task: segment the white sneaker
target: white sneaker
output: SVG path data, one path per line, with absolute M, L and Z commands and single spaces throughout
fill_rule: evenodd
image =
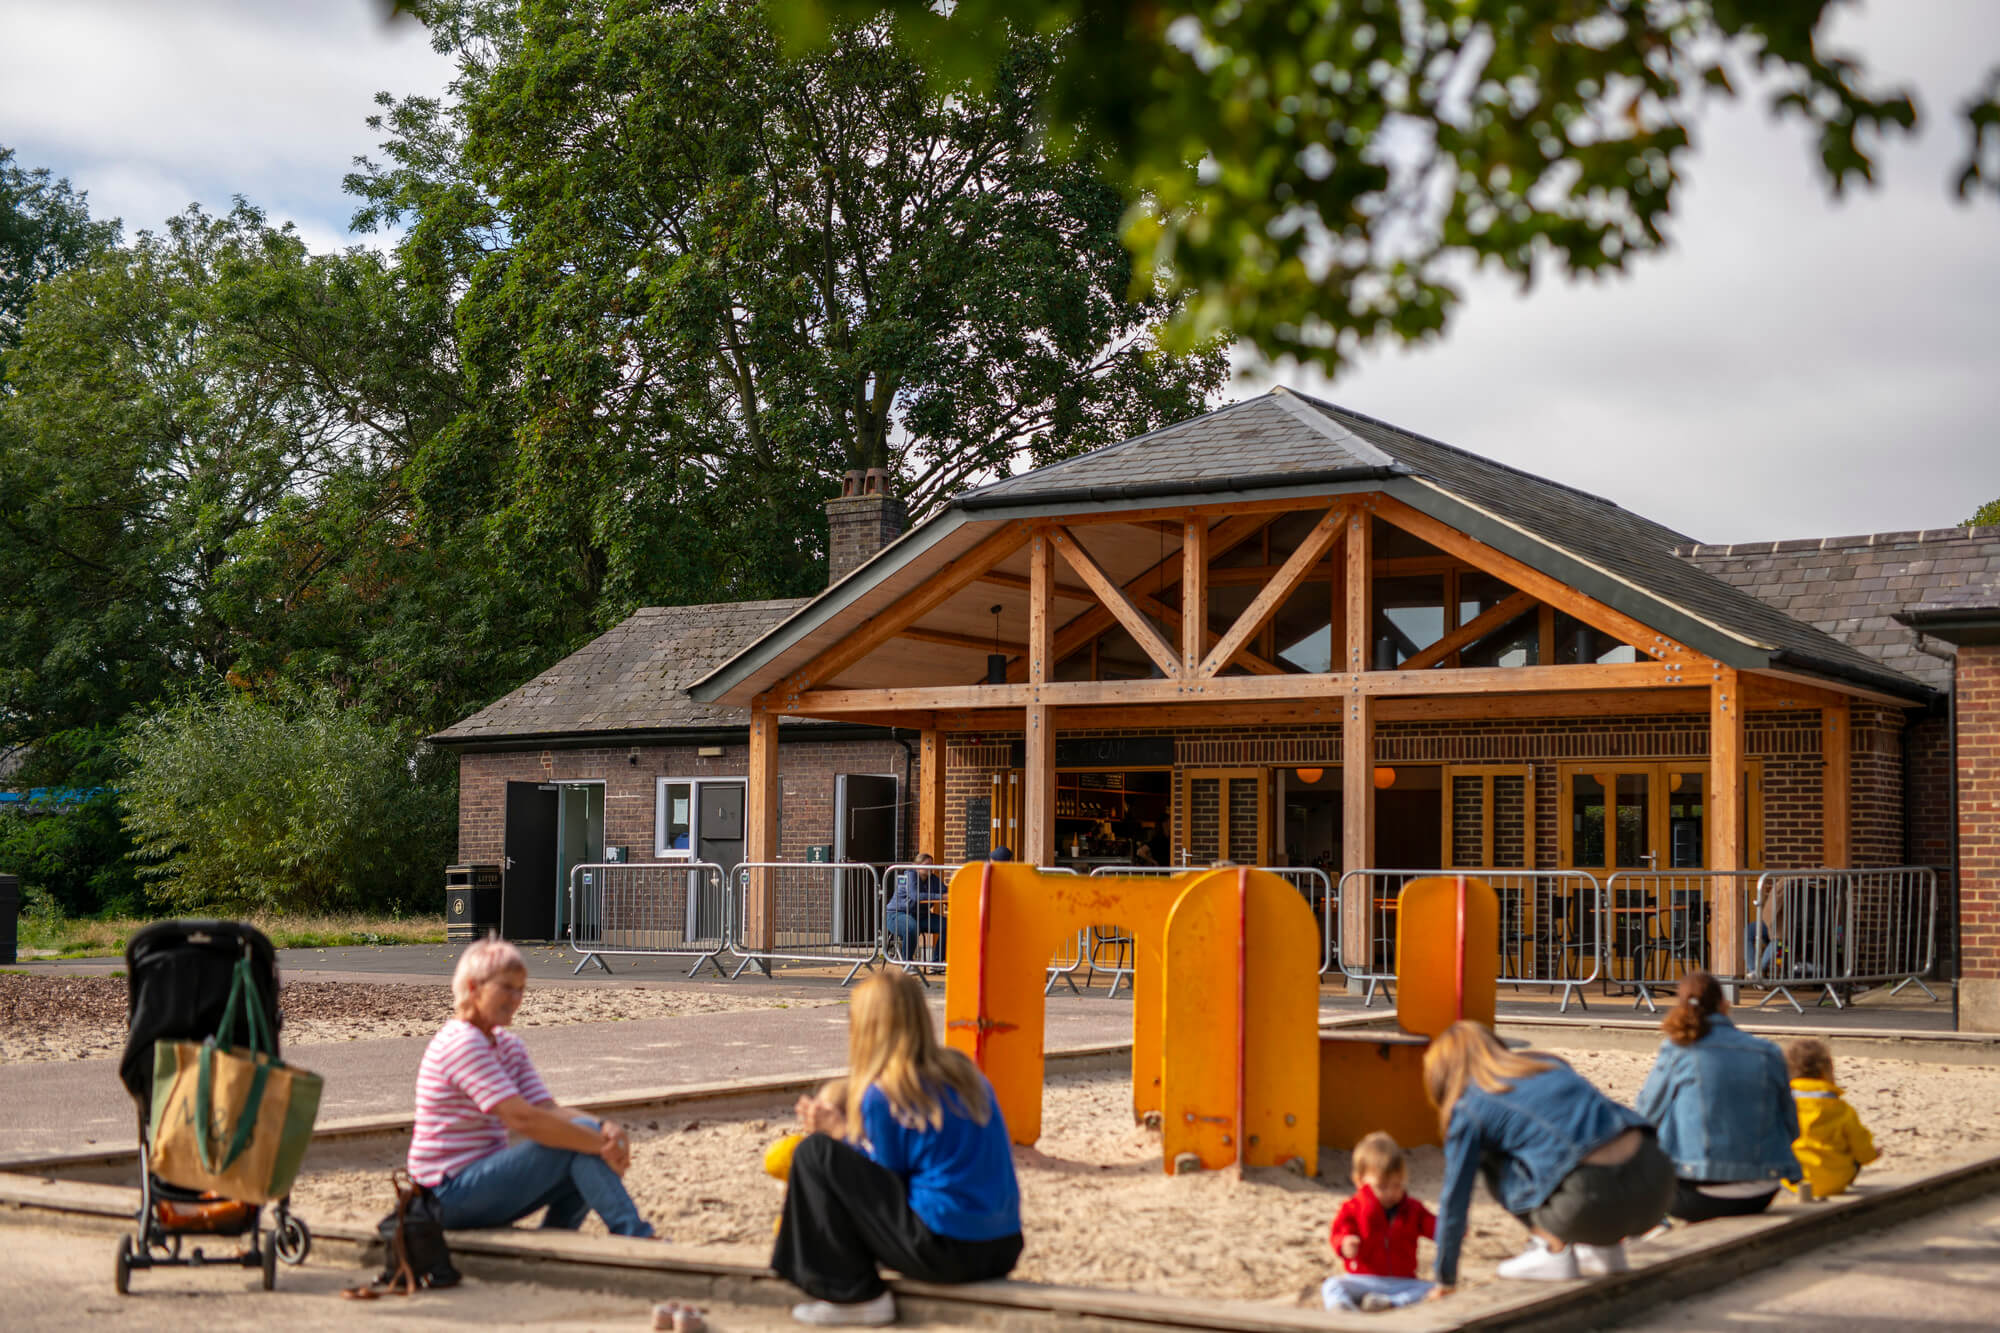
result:
M 1575 1245 L 1568 1246 L 1560 1251 L 1553 1251 L 1539 1236 L 1531 1238 L 1529 1248 L 1522 1253 L 1499 1264 L 1497 1270 L 1499 1277 L 1514 1279 L 1556 1281 L 1575 1279 L 1580 1275 Z
M 856 1303 L 835 1303 L 817 1300 L 794 1305 L 791 1316 L 799 1323 L 820 1326 L 879 1326 L 891 1324 L 896 1320 L 897 1310 L 892 1292 L 885 1291 L 872 1300 Z
M 1362 1296 L 1359 1301 L 1360 1309 L 1364 1312 L 1376 1313 L 1389 1311 L 1396 1308 L 1395 1303 L 1386 1295 L 1380 1293 L 1372 1292 Z
M 1599 1246 L 1583 1244 L 1574 1244 L 1569 1248 L 1575 1252 L 1578 1269 L 1583 1276 L 1598 1277 L 1628 1272 L 1629 1262 L 1622 1242 L 1611 1246 Z

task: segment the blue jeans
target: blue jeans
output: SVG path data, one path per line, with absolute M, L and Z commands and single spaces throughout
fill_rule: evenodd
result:
M 1359 1311 L 1363 1296 L 1373 1294 L 1386 1298 L 1395 1309 L 1422 1301 L 1435 1285 L 1431 1282 L 1419 1279 L 1355 1274 L 1331 1276 L 1323 1282 L 1321 1290 L 1325 1310 Z
M 434 1187 L 446 1230 L 504 1227 L 545 1206 L 548 1210 L 541 1226 L 552 1229 L 577 1230 L 590 1212 L 595 1211 L 613 1234 L 640 1237 L 653 1236 L 653 1228 L 642 1219 L 617 1173 L 597 1156 L 523 1141 L 465 1166 Z M 600 1123 L 591 1117 L 575 1117 L 574 1123 L 595 1130 Z
M 900 942 L 902 958 L 906 961 L 914 961 L 918 958 L 917 950 L 919 933 L 933 933 L 937 936 L 936 961 L 945 962 L 944 922 L 937 914 L 926 911 L 918 915 L 902 911 L 890 911 L 885 914 L 885 926 L 889 933 Z

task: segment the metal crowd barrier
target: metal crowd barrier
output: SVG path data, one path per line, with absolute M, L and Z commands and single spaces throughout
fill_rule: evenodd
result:
M 1937 893 L 1935 872 L 1923 866 L 1875 869 L 1820 869 L 1764 872 L 1757 880 L 1754 900 L 1745 918 L 1745 984 L 1769 991 L 1759 1007 L 1779 995 L 1802 1013 L 1793 988 L 1818 989 L 1837 1007 L 1845 1007 L 1847 991 L 1867 985 L 1895 983 L 1891 995 L 1914 983 L 1935 1001 L 1938 997 L 1923 980 L 1936 964 Z
M 1560 1013 L 1573 998 L 1587 1009 L 1583 988 L 1602 978 L 1615 929 L 1608 926 L 1608 897 L 1596 877 L 1585 871 L 1464 868 L 1445 870 L 1356 870 L 1343 873 L 1334 896 L 1335 911 L 1353 893 L 1365 894 L 1366 963 L 1358 967 L 1342 962 L 1346 977 L 1364 983 L 1364 1007 L 1371 1007 L 1378 990 L 1385 991 L 1397 979 L 1395 914 L 1401 889 L 1413 879 L 1433 876 L 1478 878 L 1494 889 L 1498 902 L 1499 934 L 1498 984 L 1547 986 L 1561 991 Z
M 594 963 L 609 974 L 606 955 L 639 955 L 695 958 L 689 977 L 712 965 L 719 976 L 726 975 L 716 957 L 728 947 L 730 925 L 725 870 L 715 863 L 676 861 L 640 863 L 591 863 L 574 866 L 569 878 L 567 938 L 580 957 L 573 974 Z
M 929 908 L 924 902 L 926 898 L 943 899 L 953 878 L 965 863 L 943 864 L 893 863 L 880 873 L 884 896 L 883 919 L 883 945 L 885 956 L 922 978 L 926 973 L 945 974 L 949 962 L 944 953 L 944 932 L 947 926 L 944 907 Z M 920 927 L 916 941 L 916 956 L 905 956 L 899 937 L 889 929 L 887 902 L 895 896 L 903 876 L 913 875 L 934 877 L 936 885 L 919 887 L 916 919 Z M 927 933 L 935 937 L 929 956 L 924 956 L 924 937 Z M 935 925 L 935 931 L 922 931 L 923 925 Z
M 1712 925 L 1722 894 L 1734 895 L 1737 920 L 1749 923 L 1754 917 L 1758 871 L 1661 870 L 1617 870 L 1604 882 L 1610 923 L 1607 929 L 1607 980 L 1634 988 L 1634 1006 L 1658 1011 L 1651 992 L 1674 987 L 1686 972 L 1697 969 L 1714 970 L 1711 946 Z M 1749 933 L 1746 929 L 1746 966 L 1750 965 Z
M 848 985 L 862 968 L 884 961 L 882 918 L 885 899 L 881 879 L 874 866 L 862 863 L 781 862 L 745 862 L 736 867 L 731 910 L 730 949 L 741 958 L 732 978 L 754 965 L 769 976 L 769 964 L 776 961 L 852 965 L 841 985 Z M 767 891 L 771 905 L 770 944 L 752 948 L 745 939 L 750 893 Z

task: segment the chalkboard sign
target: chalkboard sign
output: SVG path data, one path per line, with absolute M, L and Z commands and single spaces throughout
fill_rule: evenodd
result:
M 982 797 L 966 801 L 966 828 L 964 860 L 969 861 L 983 860 L 988 856 L 991 846 L 991 797 Z
M 1055 763 L 1058 768 L 1155 768 L 1172 767 L 1175 755 L 1175 737 L 1163 736 L 1085 738 L 1057 738 L 1055 745 Z M 1020 767 L 1025 764 L 1025 746 L 1023 742 L 1013 742 L 1013 766 Z

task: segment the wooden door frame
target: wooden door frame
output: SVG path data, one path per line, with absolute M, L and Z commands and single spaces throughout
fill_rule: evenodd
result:
M 1536 823 L 1535 778 L 1533 766 L 1525 762 L 1514 764 L 1444 765 L 1442 771 L 1441 802 L 1441 869 L 1502 868 L 1494 865 L 1494 780 L 1504 775 L 1523 779 L 1525 839 L 1523 870 L 1533 869 L 1536 858 Z M 1473 776 L 1482 778 L 1481 857 L 1474 867 L 1457 867 L 1452 850 L 1455 844 L 1453 785 L 1456 777 Z
M 1643 868 L 1621 868 L 1633 873 L 1674 873 L 1662 860 L 1670 854 L 1666 798 L 1672 773 L 1708 775 L 1708 759 L 1691 757 L 1664 759 L 1579 760 L 1561 761 L 1557 766 L 1558 869 L 1582 869 L 1594 874 L 1610 875 L 1622 869 L 1614 865 L 1577 867 L 1574 856 L 1572 779 L 1577 773 L 1598 774 L 1644 773 L 1649 779 L 1649 844 L 1655 855 L 1655 865 Z M 1743 869 L 1761 869 L 1764 861 L 1763 796 L 1763 760 L 1747 757 L 1742 764 L 1747 831 Z M 1709 851 L 1707 828 L 1709 797 L 1704 791 L 1704 833 L 1701 867 L 1683 868 L 1682 873 L 1708 870 Z M 1607 802 L 1606 861 L 1615 860 L 1615 843 L 1611 820 L 1615 802 Z
M 1220 796 L 1218 842 L 1218 858 L 1255 866 L 1264 864 L 1269 849 L 1271 771 L 1270 767 L 1236 766 L 1213 768 L 1188 768 L 1181 770 L 1178 797 L 1174 805 L 1177 822 L 1178 846 L 1184 850 L 1190 850 L 1192 786 L 1197 779 L 1218 779 L 1223 784 Z M 1256 806 L 1257 818 L 1256 846 L 1247 858 L 1230 846 L 1228 811 L 1228 781 L 1248 777 L 1258 783 Z

